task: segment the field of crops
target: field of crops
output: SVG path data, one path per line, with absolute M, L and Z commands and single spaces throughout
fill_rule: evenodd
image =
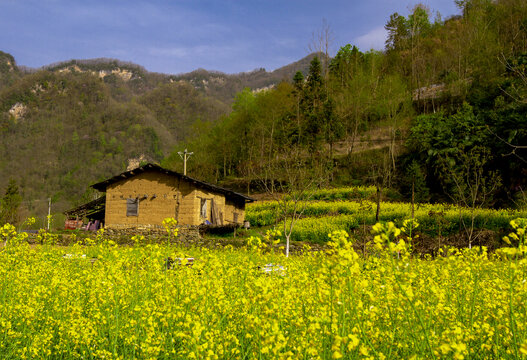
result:
M 273 236 L 263 239 L 252 238 L 249 246 L 239 249 L 210 250 L 157 244 L 117 247 L 101 233 L 88 245 L 82 244 L 66 247 L 41 246 L 29 247 L 24 236 L 8 226 L 0 229 L 0 241 L 5 244 L 0 253 L 0 357 L 4 359 L 114 359 L 316 359 L 477 358 L 518 358 L 527 353 L 527 262 L 523 245 L 490 255 L 483 249 L 447 250 L 435 259 L 413 258 L 408 255 L 408 241 L 394 224 L 380 225 L 374 227 L 376 234 L 372 255 L 364 258 L 356 254 L 346 233 L 339 231 L 331 233 L 330 250 L 324 253 L 307 253 L 286 258 L 280 253 L 270 251 L 266 243 L 274 241 Z M 510 239 L 513 244 L 524 244 L 527 222 L 519 223 Z M 174 259 L 194 257 L 192 266 Z M 166 259 L 176 260 L 168 269 Z
M 305 199 L 309 197 L 310 200 L 324 200 L 328 201 L 349 200 L 362 200 L 371 199 L 376 196 L 376 186 L 348 186 L 350 187 L 327 188 L 322 188 L 310 193 L 305 193 L 294 196 Z M 385 189 L 382 196 L 388 200 L 393 200 L 400 199 L 402 196 L 392 189 Z
M 302 217 L 297 223 L 292 234 L 292 240 L 324 243 L 329 230 L 345 230 L 349 232 L 361 225 L 375 225 L 375 215 L 376 203 L 366 200 L 359 201 L 353 200 L 331 200 L 335 198 L 339 199 L 343 197 L 332 193 L 328 195 L 316 197 L 323 199 L 327 199 L 331 201 L 321 200 L 311 201 L 299 204 L 299 208 L 303 209 Z M 447 235 L 458 232 L 471 223 L 471 209 L 462 208 L 449 204 L 420 204 L 415 207 L 415 217 L 420 225 L 419 231 L 426 233 L 432 236 Z M 510 209 L 503 209 L 499 210 L 478 208 L 474 210 L 474 229 L 480 229 L 499 230 L 506 229 L 511 220 L 520 217 L 527 217 L 527 212 Z M 246 217 L 253 226 L 266 226 L 279 224 L 283 216 L 279 203 L 275 201 L 267 201 L 248 205 Z M 382 202 L 379 220 L 383 222 L 392 221 L 399 225 L 406 219 L 411 218 L 411 204 L 399 202 Z M 338 193 L 339 189 L 335 189 L 334 193 Z M 347 189 L 346 194 L 351 192 Z

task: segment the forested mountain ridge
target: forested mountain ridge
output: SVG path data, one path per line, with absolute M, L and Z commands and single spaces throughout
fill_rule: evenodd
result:
M 43 70 L 55 73 L 88 73 L 98 77 L 108 84 L 114 87 L 123 87 L 127 89 L 128 95 L 141 95 L 163 84 L 177 83 L 187 83 L 206 95 L 212 97 L 230 105 L 236 94 L 246 88 L 256 91 L 273 87 L 282 81 L 289 81 L 298 70 L 307 73 L 309 65 L 315 54 L 310 54 L 302 59 L 269 72 L 262 68 L 253 71 L 234 74 L 228 74 L 217 71 L 211 71 L 203 69 L 198 69 L 189 73 L 175 75 L 150 72 L 140 65 L 115 59 L 104 58 L 64 61 L 46 65 L 39 69 L 33 69 L 25 67 L 21 69 L 23 73 L 33 73 Z M 8 62 L 14 63 L 14 59 L 10 54 L 6 54 Z
M 91 195 L 86 192 L 89 184 L 126 169 L 128 159 L 143 155 L 150 161 L 160 161 L 177 142 L 185 138 L 195 122 L 215 122 L 230 109 L 224 103 L 207 97 L 196 90 L 190 84 L 172 83 L 162 84 L 138 96 L 120 78 L 110 84 L 96 74 L 85 72 L 53 72 L 44 70 L 22 76 L 0 90 L 0 171 L 0 187 L 4 188 L 11 177 L 16 180 L 31 212 L 34 205 L 31 201 L 51 197 L 57 211 L 63 210 L 73 204 L 90 199 Z
M 246 72 L 235 74 L 228 74 L 200 69 L 194 71 L 186 74 L 177 75 L 173 75 L 168 78 L 172 81 L 186 81 L 193 85 L 194 87 L 203 91 L 207 94 L 225 102 L 231 104 L 236 94 L 247 88 L 257 91 L 273 88 L 282 81 L 290 81 L 298 70 L 307 75 L 310 61 L 314 58 L 315 54 L 310 54 L 302 59 L 277 69 L 273 71 L 269 72 L 262 68 L 250 72 Z
M 141 158 L 159 163 L 175 146 L 195 132 L 216 122 L 231 111 L 230 106 L 236 93 L 246 87 L 273 86 L 293 71 L 288 67 L 269 73 L 261 71 L 231 75 L 198 70 L 199 77 L 189 74 L 176 76 L 149 72 L 139 65 L 112 59 L 71 60 L 46 66 L 41 69 L 19 68 L 11 54 L 0 52 L 0 167 L 0 188 L 2 192 L 11 178 L 17 181 L 29 213 L 44 214 L 48 196 L 52 198 L 56 212 L 94 197 L 87 185 L 126 169 L 128 160 Z M 219 86 L 200 86 L 204 80 L 210 83 L 215 76 L 224 79 Z M 294 71 L 306 66 L 312 56 L 294 65 Z

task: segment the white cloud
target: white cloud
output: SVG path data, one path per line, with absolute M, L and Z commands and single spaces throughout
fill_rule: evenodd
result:
M 385 43 L 387 37 L 387 33 L 384 27 L 377 27 L 365 34 L 355 38 L 353 43 L 361 49 L 361 51 L 367 51 L 373 49 L 380 50 L 384 49 Z

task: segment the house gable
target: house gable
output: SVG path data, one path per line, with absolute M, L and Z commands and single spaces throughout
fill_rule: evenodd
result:
M 155 165 L 149 165 L 119 175 L 92 186 L 96 189 L 106 192 L 105 226 L 111 228 L 144 227 L 160 227 L 164 218 L 175 218 L 180 225 L 197 225 L 208 222 L 217 225 L 223 225 L 243 222 L 245 211 L 245 202 L 253 199 L 240 194 L 163 169 Z

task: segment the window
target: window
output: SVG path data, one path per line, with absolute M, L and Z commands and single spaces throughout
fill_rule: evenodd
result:
M 200 214 L 201 217 L 206 218 L 207 218 L 207 200 L 205 199 L 201 199 Z
M 126 215 L 129 216 L 138 216 L 138 207 L 139 201 L 137 198 L 133 199 L 132 198 L 128 198 L 126 201 L 127 207 L 127 211 Z

